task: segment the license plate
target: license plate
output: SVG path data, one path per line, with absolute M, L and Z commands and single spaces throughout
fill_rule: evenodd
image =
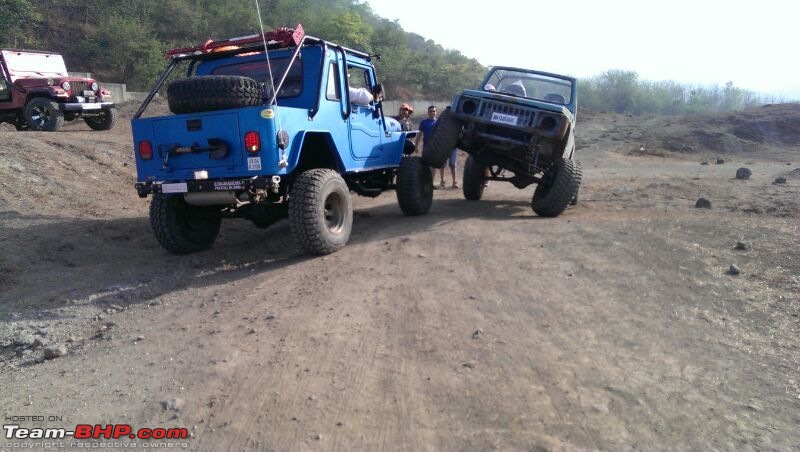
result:
M 86 103 L 82 105 L 85 110 L 94 110 L 101 109 L 101 104 L 97 103 L 93 104 L 94 103 Z
M 518 116 L 510 115 L 494 112 L 491 117 L 491 121 L 494 122 L 511 125 L 516 125 L 518 120 Z
M 83 103 L 87 100 L 83 97 L 77 96 L 76 97 L 77 102 L 82 103 Z
M 248 157 L 247 161 L 248 165 L 248 170 L 251 171 L 258 171 L 262 170 L 261 159 L 260 157 Z
M 171 183 L 169 184 L 162 184 L 161 189 L 162 193 L 186 193 L 188 190 L 186 183 Z

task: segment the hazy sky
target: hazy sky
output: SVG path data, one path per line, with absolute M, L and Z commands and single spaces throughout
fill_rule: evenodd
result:
M 609 69 L 635 70 L 643 80 L 666 80 L 696 84 L 722 84 L 731 80 L 736 86 L 758 92 L 800 99 L 800 26 L 800 0 L 719 1 L 715 0 L 641 0 L 637 1 L 621 0 L 524 1 L 498 0 L 480 2 L 447 0 L 366 0 L 376 14 L 391 20 L 397 20 L 404 29 L 433 40 L 447 48 L 456 49 L 486 65 L 509 65 L 563 73 L 579 77 L 593 76 Z

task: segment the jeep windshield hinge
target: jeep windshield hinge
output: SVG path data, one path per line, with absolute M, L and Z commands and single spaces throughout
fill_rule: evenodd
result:
M 341 51 L 342 57 L 342 63 L 344 71 L 342 75 L 344 80 L 343 97 L 345 101 L 344 105 L 344 109 L 342 111 L 343 119 L 347 120 L 350 115 L 350 102 L 348 73 L 346 50 L 343 46 L 339 45 L 338 44 L 337 49 Z
M 322 91 L 323 81 L 323 76 L 326 63 L 327 49 L 327 44 L 325 40 L 320 40 L 322 48 L 322 56 L 320 59 L 320 68 L 319 83 L 320 91 Z M 320 102 L 321 95 L 317 94 L 316 101 L 314 107 L 310 110 L 308 116 L 309 120 L 313 119 L 318 112 L 320 107 Z

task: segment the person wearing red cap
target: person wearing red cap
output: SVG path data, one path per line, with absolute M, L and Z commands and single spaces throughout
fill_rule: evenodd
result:
M 413 114 L 413 107 L 407 103 L 401 103 L 399 110 L 399 115 L 395 118 L 401 125 L 401 130 L 406 131 L 414 130 L 414 126 L 410 119 L 411 114 Z

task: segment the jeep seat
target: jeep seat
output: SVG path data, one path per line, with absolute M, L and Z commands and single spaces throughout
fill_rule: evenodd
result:
M 544 100 L 548 102 L 558 103 L 563 105 L 567 103 L 563 95 L 555 93 L 549 93 L 544 96 Z

